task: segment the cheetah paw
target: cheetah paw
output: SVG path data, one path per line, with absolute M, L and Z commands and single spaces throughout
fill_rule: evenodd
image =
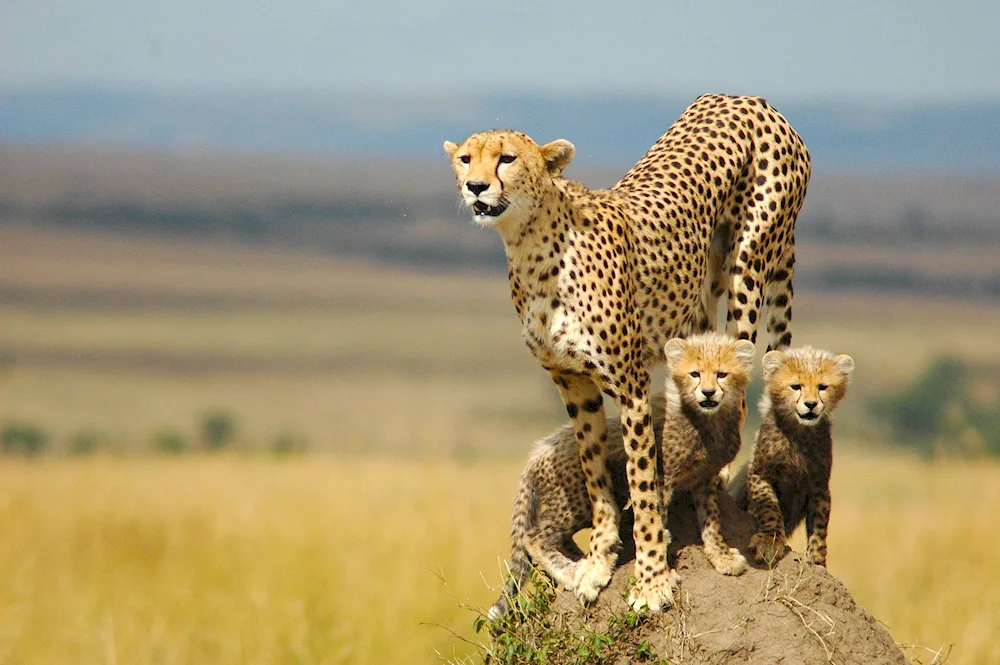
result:
M 602 589 L 609 583 L 613 567 L 611 563 L 589 556 L 578 562 L 572 585 L 572 589 L 579 600 L 584 603 L 594 602 Z
M 575 589 L 577 575 L 582 561 L 578 561 L 553 570 L 548 571 L 556 583 L 571 591 Z
M 769 567 L 773 567 L 782 558 L 789 548 L 784 540 L 772 535 L 758 532 L 750 540 L 749 546 L 759 561 L 766 563 Z
M 728 552 L 724 553 L 718 553 L 710 557 L 712 563 L 718 572 L 727 575 L 735 576 L 740 575 L 746 571 L 748 564 L 744 556 L 735 548 L 728 548 Z
M 812 550 L 807 547 L 805 558 L 806 562 L 825 567 L 826 565 L 826 557 L 825 552 L 820 552 L 817 550 Z
M 670 569 L 668 575 L 670 586 L 672 591 L 677 591 L 681 580 L 680 576 L 676 569 Z
M 677 579 L 676 575 L 665 572 L 660 575 L 651 579 L 637 581 L 636 585 L 630 591 L 628 602 L 632 609 L 639 612 L 655 614 L 670 607 L 674 604 L 673 590 Z

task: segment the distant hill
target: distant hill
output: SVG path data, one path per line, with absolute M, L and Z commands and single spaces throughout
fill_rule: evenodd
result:
M 515 127 L 542 141 L 562 137 L 576 143 L 581 161 L 621 168 L 633 163 L 692 100 L 644 95 L 576 95 L 504 94 L 463 96 L 383 94 L 348 92 L 338 94 L 162 93 L 130 90 L 64 89 L 0 89 L 0 141 L 10 143 L 62 143 L 197 151 L 240 150 L 277 153 L 412 158 L 439 157 L 443 139 L 459 140 L 473 131 L 494 127 Z M 817 173 L 1000 174 L 1000 105 L 988 104 L 886 106 L 855 100 L 807 104 L 771 99 L 804 137 L 813 154 Z

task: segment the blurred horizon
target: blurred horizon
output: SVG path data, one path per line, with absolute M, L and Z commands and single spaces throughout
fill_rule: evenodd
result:
M 157 92 L 134 88 L 71 86 L 0 86 L 0 145 L 92 146 L 194 153 L 238 152 L 310 157 L 442 160 L 441 141 L 458 140 L 473 132 L 496 127 L 518 128 L 540 141 L 567 138 L 578 147 L 577 165 L 624 171 L 634 163 L 692 100 L 681 95 L 592 92 L 569 94 L 519 92 L 471 95 L 461 98 L 430 93 L 373 93 L 357 94 L 260 92 Z M 833 103 L 799 103 L 770 98 L 770 102 L 787 117 L 811 149 L 815 174 L 950 175 L 974 178 L 1000 175 L 1000 103 L 970 102 L 879 105 L 853 98 Z

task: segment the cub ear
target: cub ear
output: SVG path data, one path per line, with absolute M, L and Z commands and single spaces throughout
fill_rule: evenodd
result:
M 773 350 L 768 352 L 763 356 L 762 361 L 763 372 L 765 380 L 769 380 L 778 370 L 784 362 L 784 355 L 781 351 Z
M 540 147 L 543 158 L 546 163 L 546 167 L 549 174 L 554 177 L 561 176 L 563 171 L 569 164 L 575 156 L 575 148 L 573 144 L 563 139 L 559 139 L 546 144 Z
M 837 355 L 834 360 L 835 366 L 837 369 L 845 378 L 850 376 L 854 370 L 855 366 L 854 360 L 849 355 Z
M 458 147 L 456 143 L 449 141 L 445 141 L 443 144 L 444 151 L 449 157 L 453 156 Z
M 750 369 L 755 352 L 755 345 L 747 339 L 738 340 L 734 345 L 734 351 L 737 358 L 747 369 Z
M 674 338 L 669 340 L 665 346 L 664 351 L 668 364 L 672 364 L 678 361 L 683 356 L 688 344 L 686 340 L 682 338 Z

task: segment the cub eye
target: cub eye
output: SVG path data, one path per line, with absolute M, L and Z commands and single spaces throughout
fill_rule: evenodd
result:
M 790 387 L 793 390 L 797 391 L 801 389 L 801 385 L 799 384 L 791 384 Z
M 465 164 L 469 164 L 471 160 L 471 159 L 470 155 L 461 155 L 458 160 Z
M 817 386 L 819 391 L 823 391 L 827 390 L 828 386 L 829 385 L 824 384 L 820 384 Z
M 691 373 L 690 371 L 690 376 L 694 378 L 700 378 L 700 372 L 696 371 L 692 371 Z
M 726 378 L 728 376 L 728 372 L 720 371 L 718 372 L 717 373 L 717 377 L 720 379 Z
M 507 164 L 511 163 L 516 160 L 516 155 L 502 154 L 499 159 L 499 163 L 503 164 Z

